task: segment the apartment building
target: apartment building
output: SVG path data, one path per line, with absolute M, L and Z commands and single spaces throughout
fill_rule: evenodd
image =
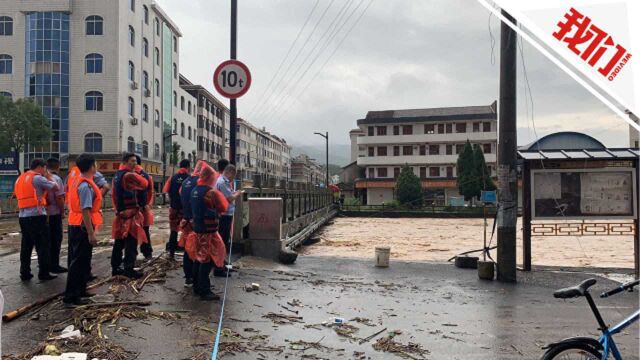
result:
M 467 140 L 482 147 L 490 171 L 495 176 L 497 144 L 497 102 L 487 106 L 478 106 L 378 111 L 369 111 L 365 118 L 357 121 L 358 128 L 350 132 L 352 144 L 352 157 L 357 148 L 357 166 L 365 169 L 365 178 L 357 180 L 355 186 L 367 204 L 377 204 L 388 203 L 394 200 L 395 180 L 400 173 L 401 167 L 406 164 L 412 167 L 414 174 L 420 177 L 427 201 L 440 204 L 448 203 L 450 196 L 458 196 L 456 181 L 456 164 L 458 156 L 462 151 Z
M 165 141 L 173 129 L 173 120 L 180 117 L 175 101 L 179 86 L 179 40 L 182 33 L 157 4 L 149 0 L 126 0 L 114 1 L 92 0 L 74 1 L 70 0 L 0 1 L 0 93 L 13 98 L 31 97 L 39 104 L 48 120 L 53 133 L 51 141 L 43 147 L 28 147 L 19 163 L 23 168 L 35 157 L 59 157 L 64 167 L 72 165 L 74 158 L 83 151 L 97 154 L 99 170 L 108 175 L 114 173 L 123 151 L 134 151 L 142 156 L 144 167 L 152 175 L 161 175 L 161 152 L 170 152 L 171 141 Z
M 284 139 L 270 133 L 263 128 L 258 128 L 246 120 L 239 118 L 237 122 L 237 149 L 236 162 L 239 171 L 238 178 L 246 182 L 250 182 L 255 175 L 260 175 L 264 179 L 272 178 L 278 180 L 284 180 L 289 177 L 291 148 Z
M 324 168 L 316 163 L 316 161 L 305 154 L 301 154 L 291 159 L 291 181 L 295 182 L 310 183 L 316 185 L 326 182 L 326 174 Z
M 178 145 L 176 150 L 171 152 L 177 152 L 178 157 L 177 160 L 187 159 L 193 162 L 197 158 L 197 98 L 192 95 L 180 86 L 174 95 L 173 106 L 174 106 L 171 139 L 172 146 Z M 179 76 L 180 81 L 184 80 L 188 81 L 181 73 Z
M 633 148 L 640 148 L 640 131 L 636 130 L 633 126 L 629 126 L 629 146 Z M 640 124 L 640 118 L 634 114 L 630 112 L 628 114 L 633 121 L 637 124 Z
M 221 158 L 227 158 L 227 147 L 225 133 L 225 125 L 229 119 L 229 109 L 218 99 L 201 85 L 194 84 L 181 75 L 180 80 L 180 87 L 186 91 L 197 100 L 196 116 L 197 120 L 196 136 L 197 150 L 197 159 L 204 159 L 212 163 L 216 162 Z

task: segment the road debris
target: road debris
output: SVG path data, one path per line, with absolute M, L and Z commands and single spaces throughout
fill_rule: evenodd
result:
M 424 349 L 418 344 L 409 342 L 409 343 L 405 345 L 401 343 L 394 340 L 394 336 L 389 335 L 379 339 L 372 345 L 375 350 L 378 351 L 393 353 L 402 358 L 406 359 L 419 360 L 426 359 L 425 355 L 429 354 L 428 350 Z
M 269 319 L 276 324 L 283 324 L 302 323 L 303 321 L 302 322 L 303 317 L 299 316 L 290 315 L 284 314 L 280 314 L 271 312 L 261 317 Z

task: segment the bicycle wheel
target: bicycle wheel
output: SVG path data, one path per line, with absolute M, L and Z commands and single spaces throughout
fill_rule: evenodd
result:
M 542 360 L 600 360 L 602 357 L 601 353 L 596 350 L 590 344 L 584 343 L 567 343 L 565 344 L 559 344 L 547 350 L 541 359 Z

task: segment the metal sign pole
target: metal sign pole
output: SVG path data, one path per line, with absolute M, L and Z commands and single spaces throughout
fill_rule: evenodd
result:
M 235 98 L 231 98 L 230 101 L 230 143 L 229 160 L 232 164 L 236 165 L 236 159 L 237 149 L 236 138 L 237 134 L 236 130 L 237 124 L 237 102 Z M 230 46 L 230 58 L 234 60 L 237 59 L 237 0 L 231 0 L 231 23 Z

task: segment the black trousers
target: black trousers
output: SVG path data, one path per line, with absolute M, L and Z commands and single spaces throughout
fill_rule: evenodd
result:
M 227 215 L 221 215 L 219 222 L 219 227 L 218 231 L 224 243 L 226 252 L 228 254 L 230 247 L 231 234 L 231 230 L 233 222 L 233 216 Z M 220 271 L 224 268 L 216 268 L 216 271 Z M 226 259 L 224 263 L 227 263 Z
M 186 250 L 183 254 L 183 265 L 184 277 L 187 279 L 194 279 L 194 261 L 191 260 Z
M 194 260 L 193 265 L 193 269 L 194 283 L 193 285 L 194 293 L 198 295 L 206 295 L 212 293 L 211 289 L 210 278 L 210 273 L 214 265 L 211 261 L 206 263 L 200 263 Z
M 143 255 L 143 256 L 147 257 L 151 256 L 153 251 L 151 243 L 150 228 L 149 226 L 145 226 L 144 229 L 145 232 L 149 241 L 140 245 L 140 251 Z
M 137 240 L 133 236 L 129 236 L 125 239 L 116 239 L 113 246 L 112 253 L 111 262 L 112 270 L 118 269 L 122 263 L 125 271 L 128 270 L 133 270 L 135 265 L 135 261 L 137 256 Z M 123 251 L 124 253 L 124 259 L 123 256 Z
M 61 246 L 63 238 L 62 217 L 61 215 L 48 215 L 48 232 L 49 236 L 50 252 L 49 263 L 50 269 L 57 269 L 60 265 L 60 256 Z
M 24 276 L 31 274 L 31 256 L 34 246 L 38 256 L 39 275 L 49 275 L 49 258 L 50 254 L 49 237 L 47 227 L 47 220 L 45 215 L 40 215 L 31 217 L 22 217 L 18 219 L 22 234 L 20 258 L 20 274 Z
M 176 231 L 171 231 L 170 233 L 169 240 L 166 246 L 166 250 L 173 254 L 178 248 L 178 232 Z
M 90 256 L 93 248 L 89 241 L 87 231 L 79 226 L 68 226 L 69 248 L 69 271 L 67 277 L 67 282 L 64 297 L 64 302 L 71 302 L 81 297 L 86 291 L 87 280 L 90 269 Z

